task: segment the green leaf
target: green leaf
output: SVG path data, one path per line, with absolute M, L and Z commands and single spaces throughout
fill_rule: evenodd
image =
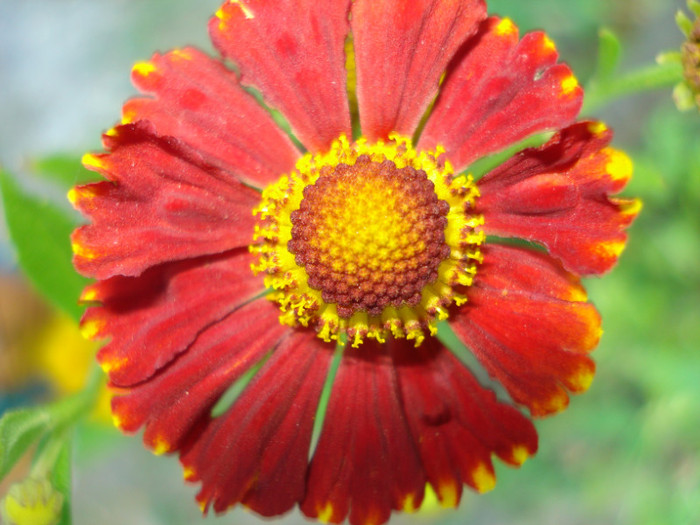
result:
M 31 161 L 30 166 L 33 173 L 45 180 L 56 183 L 65 191 L 78 184 L 83 184 L 97 181 L 102 179 L 99 175 L 84 168 L 79 157 L 73 155 L 63 154 L 56 154 Z
M 596 75 L 598 80 L 603 82 L 612 77 L 615 72 L 621 56 L 621 43 L 615 34 L 609 29 L 604 28 L 599 31 L 599 49 L 597 71 Z
M 0 186 L 8 229 L 16 250 L 20 265 L 33 284 L 50 302 L 77 321 L 82 313 L 82 307 L 78 306 L 77 301 L 81 291 L 88 281 L 76 273 L 72 265 L 72 254 L 70 244 L 70 234 L 78 223 L 78 219 L 45 199 L 25 192 L 8 172 L 0 170 Z
M 696 0 L 688 0 L 687 4 L 689 8 L 696 16 L 700 17 L 700 3 Z
M 0 481 L 5 476 L 29 447 L 40 439 L 52 425 L 52 414 L 42 406 L 37 408 L 22 409 L 6 412 L 0 420 Z
M 688 37 L 693 27 L 693 23 L 686 14 L 682 10 L 678 10 L 675 17 L 676 22 L 679 27 L 686 37 Z
M 102 380 L 101 372 L 96 365 L 85 389 L 68 397 L 49 404 L 28 408 L 24 408 L 6 412 L 0 420 L 0 481 L 5 476 L 28 449 L 41 438 L 55 431 L 61 431 L 76 421 L 92 409 Z

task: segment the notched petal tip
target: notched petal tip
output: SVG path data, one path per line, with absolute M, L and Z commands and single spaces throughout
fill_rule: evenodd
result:
M 484 229 L 487 234 L 522 238 L 540 243 L 546 247 L 552 255 L 560 259 L 567 269 L 580 275 L 601 274 L 610 270 L 618 259 L 627 239 L 625 232 L 642 207 L 637 199 L 621 199 L 611 197 L 623 189 L 632 176 L 633 164 L 627 154 L 609 146 L 613 134 L 604 123 L 585 121 L 566 128 L 552 137 L 543 147 L 524 150 L 482 178 L 479 183 L 482 196 L 478 203 L 479 211 L 485 216 Z

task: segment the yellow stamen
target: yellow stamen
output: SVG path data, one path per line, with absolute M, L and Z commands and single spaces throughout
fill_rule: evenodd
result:
M 324 341 L 335 341 L 345 332 L 350 345 L 359 346 L 366 338 L 384 342 L 390 337 L 405 337 L 420 346 L 427 333 L 434 334 L 437 322 L 447 318 L 450 303 L 463 304 L 467 297 L 456 289 L 470 285 L 482 256 L 479 246 L 484 242 L 483 217 L 471 213 L 479 192 L 470 176 L 453 177 L 453 167 L 441 158 L 444 149 L 417 152 L 407 137 L 391 134 L 388 140 L 370 144 L 363 138 L 351 144 L 345 136 L 338 137 L 327 152 L 301 157 L 294 171 L 264 189 L 260 203 L 253 212 L 258 218 L 250 251 L 260 257 L 253 267 L 254 273 L 265 272 L 265 285 L 272 290 L 269 297 L 280 305 L 282 324 L 312 326 Z M 421 270 L 420 278 L 413 268 Z

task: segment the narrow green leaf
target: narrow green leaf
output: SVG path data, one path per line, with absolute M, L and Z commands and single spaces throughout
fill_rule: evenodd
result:
M 71 260 L 70 234 L 77 224 L 77 219 L 44 199 L 24 192 L 8 172 L 0 170 L 0 186 L 8 229 L 16 250 L 20 265 L 33 284 L 50 302 L 76 320 L 80 318 L 83 309 L 76 304 L 80 293 L 88 281 L 75 272 Z
M 58 525 L 71 525 L 72 468 L 72 456 L 73 440 L 71 431 L 71 437 L 64 440 L 62 447 L 56 462 L 52 470 L 50 480 L 54 488 L 63 495 L 63 504 L 61 514 L 61 518 Z
M 678 10 L 675 17 L 676 22 L 678 26 L 687 38 L 691 32 L 693 27 L 693 23 L 686 14 L 682 10 Z
M 49 433 L 62 430 L 74 423 L 92 409 L 102 380 L 102 374 L 96 365 L 95 370 L 91 376 L 85 389 L 68 397 L 52 403 L 29 408 L 24 408 L 6 412 L 0 420 L 0 481 L 8 473 L 20 457 L 27 451 L 30 446 Z
M 52 414 L 44 407 L 27 408 L 6 412 L 0 420 L 0 481 L 6 475 L 32 444 L 36 443 L 52 425 Z
M 700 17 L 700 3 L 696 0 L 688 0 L 687 4 L 689 8 L 696 16 Z
M 532 135 L 502 150 L 481 158 L 470 165 L 464 172 L 469 173 L 477 180 L 481 177 L 507 160 L 517 153 L 527 148 L 540 147 L 548 141 L 554 133 L 548 132 L 544 132 Z
M 604 28 L 599 31 L 599 46 L 598 63 L 596 76 L 598 81 L 604 82 L 612 77 L 616 70 L 621 56 L 621 43 L 615 34 L 609 29 Z

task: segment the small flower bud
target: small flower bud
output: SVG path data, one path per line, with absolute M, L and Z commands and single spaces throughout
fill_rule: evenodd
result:
M 7 494 L 0 502 L 0 514 L 3 524 L 12 525 L 53 525 L 59 522 L 63 503 L 63 497 L 61 493 L 55 490 L 47 479 L 28 478 L 11 486 Z

